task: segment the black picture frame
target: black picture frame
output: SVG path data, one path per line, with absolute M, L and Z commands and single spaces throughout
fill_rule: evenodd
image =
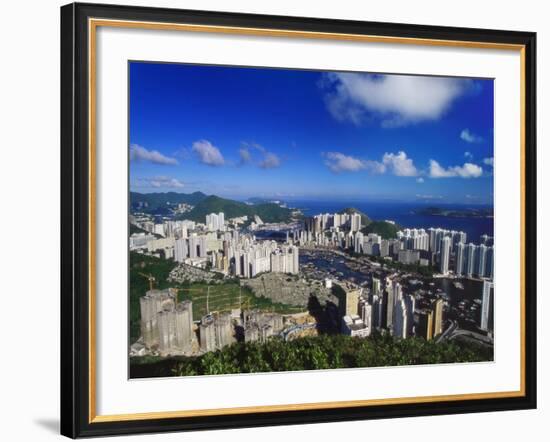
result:
M 61 7 L 61 434 L 72 438 L 109 435 L 278 425 L 477 412 L 536 408 L 536 143 L 536 33 L 524 32 L 322 19 L 141 7 L 74 3 Z M 90 420 L 89 335 L 90 331 L 89 300 L 89 266 L 90 246 L 87 234 L 90 223 L 89 203 L 90 199 L 88 142 L 89 136 L 88 64 L 89 60 L 89 18 L 95 18 L 170 23 L 180 23 L 249 28 L 366 35 L 520 45 L 524 47 L 524 79 L 525 83 L 524 122 L 524 187 L 524 287 L 525 294 L 524 373 L 524 396 L 502 397 L 462 400 L 330 408 L 307 410 L 260 412 L 211 416 L 159 418 L 97 422 Z

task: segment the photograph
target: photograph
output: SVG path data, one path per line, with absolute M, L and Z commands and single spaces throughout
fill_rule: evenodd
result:
M 76 3 L 60 9 L 60 255 L 60 433 L 70 438 L 264 427 L 369 420 L 371 424 L 388 419 L 534 409 L 537 403 L 537 263 L 537 126 L 537 35 L 533 27 L 513 26 L 487 11 L 495 27 L 471 19 L 453 24 L 444 13 L 429 21 L 372 15 L 372 8 L 357 15 L 272 12 L 229 11 Z
M 491 363 L 496 334 L 493 317 L 497 299 L 494 294 L 494 113 L 494 79 L 383 72 L 330 71 L 250 66 L 234 66 L 128 60 L 128 294 L 128 359 L 129 379 L 263 373 L 441 364 Z

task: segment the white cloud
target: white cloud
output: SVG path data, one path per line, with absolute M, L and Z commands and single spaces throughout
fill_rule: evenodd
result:
M 326 75 L 320 85 L 326 92 L 325 100 L 329 111 L 338 121 L 350 121 L 355 124 L 361 124 L 368 116 L 369 112 L 380 118 L 382 127 L 395 127 L 425 121 L 436 120 L 443 116 L 457 98 L 470 88 L 471 81 L 462 79 L 438 77 L 395 75 L 378 75 L 347 73 L 331 73 Z
M 142 146 L 133 143 L 130 147 L 130 161 L 143 161 L 150 162 L 155 164 L 164 165 L 177 165 L 178 163 L 177 159 L 168 157 L 161 153 L 155 150 L 149 150 Z
M 355 172 L 366 169 L 367 165 L 365 161 L 339 152 L 329 152 L 325 154 L 326 159 L 325 163 L 330 170 L 336 173 L 345 172 Z
M 276 167 L 280 166 L 280 161 L 279 157 L 275 154 L 274 153 L 266 152 L 263 159 L 259 164 L 259 167 L 266 169 L 276 168 Z
M 480 166 L 472 163 L 466 163 L 462 166 L 453 166 L 446 169 L 441 166 L 438 162 L 434 160 L 430 160 L 430 165 L 429 176 L 432 178 L 448 178 L 452 177 L 471 178 L 481 177 L 483 170 Z
M 242 142 L 240 151 L 239 149 L 240 159 L 240 164 L 250 163 L 253 159 L 253 152 L 257 150 L 259 156 L 261 157 L 261 160 L 257 161 L 256 165 L 262 168 L 267 169 L 279 167 L 281 164 L 281 160 L 279 156 L 273 152 L 269 152 L 266 148 L 259 144 L 254 142 Z
M 366 170 L 374 174 L 381 174 L 385 173 L 387 169 L 386 165 L 380 162 L 371 160 L 365 160 L 363 162 Z
M 382 159 L 382 163 L 389 169 L 393 172 L 394 175 L 401 176 L 414 176 L 418 175 L 418 171 L 414 165 L 412 159 L 407 157 L 407 155 L 404 151 L 400 151 L 396 154 L 390 153 L 385 153 Z
M 490 158 L 485 158 L 483 159 L 483 163 L 492 167 L 494 166 L 494 158 L 492 157 L 488 157 Z
M 354 172 L 365 169 L 365 166 L 363 161 L 354 157 L 345 155 L 341 153 L 337 152 L 328 152 L 326 155 L 327 161 L 326 159 L 325 163 L 329 168 L 332 171 L 336 173 L 345 172 Z
M 424 178 L 420 177 L 416 179 L 416 182 L 419 183 L 424 183 Z
M 385 153 L 382 158 L 382 161 L 369 160 L 365 160 L 351 156 L 338 152 L 330 152 L 323 154 L 326 158 L 325 163 L 330 170 L 336 173 L 345 172 L 356 172 L 361 170 L 365 170 L 373 174 L 382 174 L 389 172 L 397 176 L 404 176 L 406 177 L 418 175 L 418 171 L 415 166 L 412 159 L 407 157 L 407 154 L 402 150 L 397 153 Z
M 241 164 L 249 163 L 251 160 L 251 155 L 248 149 L 243 147 L 244 148 L 239 149 L 240 161 Z
M 465 157 L 469 159 L 473 159 L 473 154 L 471 152 L 467 151 L 465 152 L 464 153 L 464 157 Z
M 263 146 L 257 143 L 254 142 L 249 144 L 251 148 L 253 148 L 263 153 L 265 153 L 268 151 Z
M 200 161 L 204 164 L 212 166 L 222 166 L 225 162 L 224 158 L 219 149 L 206 140 L 200 140 L 193 143 L 193 151 L 198 154 Z
M 138 187 L 165 188 L 183 188 L 185 184 L 178 179 L 165 176 L 154 176 L 156 177 L 140 178 L 136 179 L 135 184 Z
M 460 134 L 460 138 L 464 141 L 468 143 L 479 143 L 483 141 L 483 138 L 477 135 L 472 132 L 467 128 L 466 128 L 462 130 Z

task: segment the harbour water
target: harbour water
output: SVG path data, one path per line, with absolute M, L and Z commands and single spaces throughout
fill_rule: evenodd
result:
M 474 279 L 462 278 L 431 278 L 410 274 L 404 274 L 400 276 L 399 282 L 405 287 L 407 293 L 419 295 L 418 300 L 426 306 L 439 295 L 443 295 L 444 299 L 448 304 L 447 315 L 448 319 L 456 320 L 461 327 L 475 331 L 480 319 L 480 312 L 479 307 L 481 303 L 483 281 Z M 394 272 L 389 268 L 369 268 L 363 264 L 360 270 L 350 267 L 348 259 L 329 250 L 312 250 L 303 251 L 300 255 L 300 263 L 302 271 L 316 279 L 322 279 L 327 278 L 335 280 L 350 281 L 361 286 L 369 285 L 372 275 L 382 280 Z
M 477 243 L 481 235 L 486 234 L 493 237 L 493 218 L 455 217 L 424 215 L 415 213 L 416 210 L 428 207 L 440 207 L 444 209 L 462 210 L 474 208 L 486 208 L 491 206 L 450 204 L 434 202 L 429 203 L 417 202 L 375 201 L 370 202 L 354 200 L 325 201 L 317 200 L 295 200 L 288 202 L 292 207 L 299 208 L 307 217 L 323 213 L 335 213 L 347 207 L 354 207 L 367 215 L 373 220 L 391 220 L 406 228 L 423 228 L 438 227 L 453 230 L 463 231 L 467 233 L 467 240 Z

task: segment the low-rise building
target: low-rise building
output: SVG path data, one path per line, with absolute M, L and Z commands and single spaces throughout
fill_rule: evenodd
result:
M 342 322 L 341 329 L 342 333 L 354 337 L 366 337 L 370 335 L 371 330 L 358 315 L 347 315 L 342 318 Z

